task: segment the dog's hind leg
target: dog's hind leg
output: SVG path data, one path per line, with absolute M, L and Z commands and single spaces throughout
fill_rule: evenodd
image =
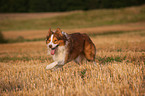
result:
M 88 61 L 94 61 L 95 62 L 96 49 L 93 43 L 88 41 L 85 42 L 84 52 L 85 56 Z
M 93 62 L 96 67 L 97 65 L 95 61 L 96 51 L 96 50 L 95 46 L 89 37 L 85 34 L 84 35 L 85 39 L 84 46 L 84 53 L 85 57 L 88 61 L 92 61 Z

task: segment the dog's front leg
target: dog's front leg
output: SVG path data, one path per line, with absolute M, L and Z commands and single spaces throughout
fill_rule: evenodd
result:
M 46 69 L 51 69 L 57 65 L 59 63 L 56 61 L 46 66 Z

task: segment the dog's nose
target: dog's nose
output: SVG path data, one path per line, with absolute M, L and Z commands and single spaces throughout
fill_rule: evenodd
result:
M 49 48 L 52 48 L 52 45 L 49 45 Z

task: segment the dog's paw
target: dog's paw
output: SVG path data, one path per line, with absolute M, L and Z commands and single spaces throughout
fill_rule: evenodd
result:
M 57 65 L 59 63 L 56 61 L 46 66 L 46 69 L 51 69 Z
M 53 67 L 51 65 L 47 65 L 46 68 L 48 70 L 52 69 Z

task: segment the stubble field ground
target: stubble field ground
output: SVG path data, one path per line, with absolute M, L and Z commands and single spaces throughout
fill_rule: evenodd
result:
M 10 30 L 11 27 L 2 30 L 4 37 L 8 40 L 8 44 L 0 44 L 0 95 L 5 96 L 12 96 L 16 95 L 25 96 L 61 96 L 103 96 L 110 95 L 108 96 L 132 95 L 139 96 L 145 95 L 145 33 L 145 23 L 143 19 L 140 20 L 142 21 L 123 23 L 119 23 L 111 25 L 106 25 L 93 27 L 81 28 L 67 28 L 61 29 L 68 33 L 78 32 L 83 33 L 87 33 L 95 44 L 97 51 L 96 57 L 97 67 L 95 67 L 91 62 L 84 63 L 80 65 L 77 64 L 72 61 L 64 65 L 63 69 L 55 71 L 45 69 L 46 65 L 47 65 L 53 61 L 51 57 L 47 55 L 47 50 L 44 37 L 45 37 L 47 33 L 47 29 L 42 29 L 36 30 L 35 28 L 30 30 L 25 29 L 25 30 L 20 29 L 14 30 Z M 25 20 L 17 17 L 17 20 Z M 74 14 L 72 11 L 68 14 Z M 11 15 L 7 17 L 11 19 Z M 68 15 L 63 13 L 63 16 Z M 46 13 L 45 16 L 41 18 L 46 18 Z M 36 19 L 40 19 L 37 13 L 38 18 Z M 28 16 L 27 18 L 32 19 Z M 123 9 L 126 10 L 131 10 L 127 9 Z

